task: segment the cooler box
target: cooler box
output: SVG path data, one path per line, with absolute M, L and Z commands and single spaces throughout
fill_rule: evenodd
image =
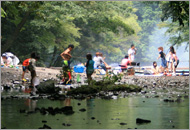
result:
M 74 72 L 79 73 L 83 73 L 85 68 L 85 66 L 74 66 Z

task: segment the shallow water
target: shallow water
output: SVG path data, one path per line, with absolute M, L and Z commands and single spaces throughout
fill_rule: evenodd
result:
M 29 99 L 7 99 L 1 101 L 1 127 L 5 127 L 8 129 L 37 129 L 45 124 L 49 126 L 54 129 L 125 129 L 129 128 L 136 129 L 134 128 L 141 129 L 189 129 L 189 99 L 184 99 L 184 101 L 179 103 L 175 102 L 164 102 L 159 98 L 146 98 L 138 96 L 131 97 L 121 98 L 109 100 L 99 99 L 98 98 L 94 99 L 77 100 L 73 99 L 67 99 L 63 101 L 54 101 L 46 99 L 33 100 Z M 51 115 L 42 115 L 38 112 L 33 114 L 20 113 L 19 110 L 21 109 L 25 109 L 29 111 L 33 111 L 37 107 L 41 108 L 42 107 L 46 108 L 51 106 L 56 107 L 72 106 L 75 113 L 72 115 L 56 114 L 55 116 Z M 136 118 L 141 118 L 151 120 L 151 123 L 143 124 L 140 125 L 136 124 Z M 84 108 L 88 111 L 82 112 L 78 110 Z M 63 126 L 62 123 L 71 124 L 71 126 Z M 42 123 L 42 120 L 46 120 L 48 123 Z M 120 125 L 120 123 L 127 123 L 127 125 Z M 90 119 L 95 116 L 94 120 Z M 78 105 L 79 102 L 82 105 Z

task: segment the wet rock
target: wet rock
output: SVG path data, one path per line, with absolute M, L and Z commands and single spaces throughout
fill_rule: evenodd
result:
M 137 117 L 136 122 L 137 124 L 148 123 L 152 122 L 149 120 L 138 118 Z
M 167 102 L 174 102 L 174 100 L 172 99 L 165 99 L 162 101 Z
M 187 95 L 185 95 L 184 98 L 189 98 L 189 96 Z
M 141 94 L 146 94 L 148 92 L 146 91 L 141 91 Z
M 37 112 L 34 111 L 28 111 L 27 114 L 33 114 Z
M 120 125 L 127 125 L 127 123 L 120 123 Z
M 20 109 L 20 113 L 25 113 L 27 111 L 24 109 Z
M 51 129 L 51 127 L 45 124 L 44 125 L 42 128 L 45 129 Z
M 84 108 L 83 108 L 78 111 L 84 112 L 87 110 Z
M 71 126 L 71 124 L 66 124 L 66 126 Z
M 47 121 L 46 120 L 42 120 L 42 123 L 47 123 Z
M 74 113 L 72 106 L 64 106 L 66 107 L 61 108 L 62 112 L 66 115 L 70 115 Z
M 94 118 L 96 117 L 91 117 L 92 120 L 96 119 Z

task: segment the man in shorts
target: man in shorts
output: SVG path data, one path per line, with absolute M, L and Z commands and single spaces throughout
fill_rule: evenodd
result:
M 70 53 L 73 49 L 74 47 L 74 45 L 70 44 L 66 50 L 59 55 L 63 58 L 63 64 L 62 68 L 63 74 L 63 84 L 69 84 L 67 83 L 71 82 L 72 77 L 71 76 L 70 61 L 71 57 L 72 57 Z

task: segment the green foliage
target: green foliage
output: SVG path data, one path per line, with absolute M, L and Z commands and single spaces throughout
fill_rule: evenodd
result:
M 1 8 L 1 17 L 5 17 L 7 15 L 5 11 L 4 12 L 3 8 Z
M 171 18 L 172 22 L 165 24 L 163 24 L 159 27 L 167 27 L 168 29 L 167 34 L 172 37 L 169 39 L 170 43 L 180 45 L 183 41 L 188 43 L 189 35 L 188 37 L 189 31 L 188 29 L 189 25 L 189 14 L 187 13 L 189 9 L 189 2 L 185 1 L 175 2 L 153 2 L 125 1 L 2 1 L 1 13 L 2 37 L 1 41 L 2 47 L 2 53 L 6 51 L 10 51 L 17 55 L 21 61 L 29 57 L 31 52 L 35 51 L 39 53 L 42 59 L 37 64 L 41 66 L 62 66 L 62 59 L 59 54 L 64 51 L 70 43 L 76 45 L 72 53 L 73 59 L 72 64 L 76 64 L 79 62 L 86 62 L 85 56 L 87 52 L 93 54 L 97 51 L 103 52 L 106 62 L 120 62 L 129 49 L 131 44 L 135 44 L 138 49 L 137 56 L 137 60 L 148 59 L 145 52 L 147 51 L 151 40 L 149 36 L 151 35 L 157 25 L 160 21 L 160 14 L 163 21 Z M 176 26 L 178 22 L 180 26 Z

